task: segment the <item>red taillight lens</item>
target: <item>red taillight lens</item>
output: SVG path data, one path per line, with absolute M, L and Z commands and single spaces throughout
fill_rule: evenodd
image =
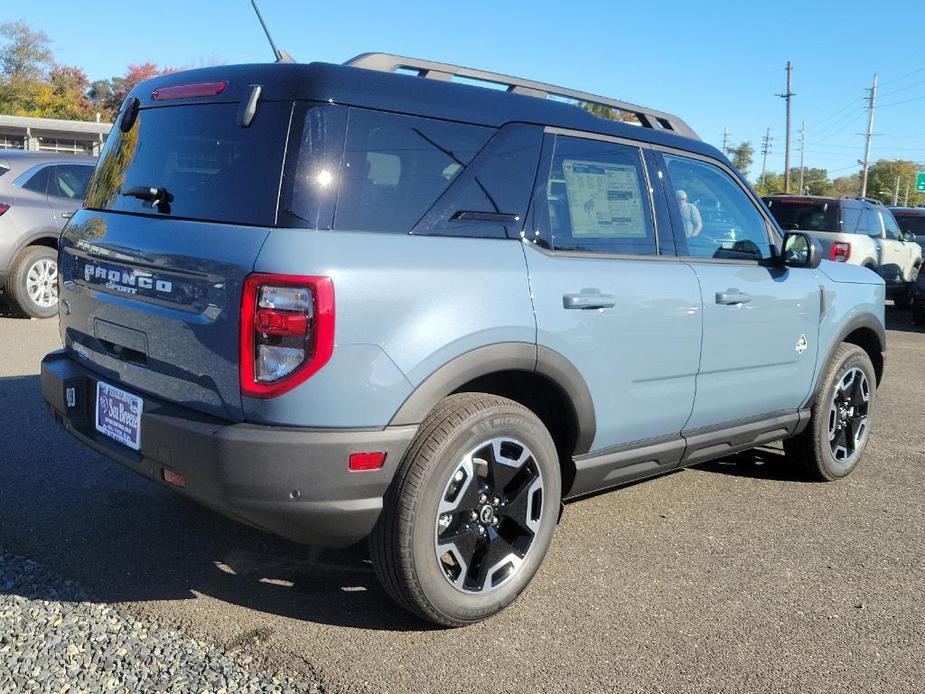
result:
M 10 206 L 6 204 L 2 203 L 0 203 L 0 216 L 1 216 L 7 211 L 10 209 Z
M 830 260 L 837 262 L 845 262 L 850 258 L 851 248 L 851 244 L 848 242 L 833 241 L 831 245 L 830 254 Z
M 240 355 L 240 380 L 242 394 L 253 397 L 272 398 L 289 391 L 306 380 L 326 364 L 333 352 L 334 338 L 334 294 L 332 281 L 329 277 L 251 274 L 244 281 L 241 318 Z
M 362 453 L 354 453 L 349 456 L 348 463 L 348 467 L 350 471 L 368 471 L 382 469 L 386 458 L 386 452 L 364 452 Z
M 223 81 L 214 82 L 180 85 L 160 88 L 153 90 L 152 95 L 153 99 L 160 101 L 165 100 L 215 96 L 222 93 L 227 86 L 227 82 Z

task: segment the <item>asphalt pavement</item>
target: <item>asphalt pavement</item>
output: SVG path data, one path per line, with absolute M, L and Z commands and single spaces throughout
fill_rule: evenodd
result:
M 63 433 L 43 408 L 37 375 L 42 355 L 59 345 L 57 322 L 0 317 L 0 545 L 77 582 L 98 601 L 275 672 L 316 683 L 327 692 L 762 692 L 921 692 L 925 686 L 925 480 L 925 333 L 890 308 L 887 366 L 867 458 L 850 478 L 835 484 L 807 483 L 791 472 L 778 448 L 760 449 L 568 505 L 543 567 L 521 599 L 498 617 L 468 628 L 448 631 L 429 627 L 396 608 L 381 590 L 362 550 L 318 551 L 283 541 L 216 515 L 99 457 Z

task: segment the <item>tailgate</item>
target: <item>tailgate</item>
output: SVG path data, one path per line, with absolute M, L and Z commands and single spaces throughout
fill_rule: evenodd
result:
M 106 379 L 206 413 L 234 420 L 242 419 L 238 364 L 239 319 L 242 283 L 269 231 L 261 228 L 115 214 L 82 210 L 73 218 L 62 237 L 60 257 L 61 289 L 61 327 L 64 343 Z

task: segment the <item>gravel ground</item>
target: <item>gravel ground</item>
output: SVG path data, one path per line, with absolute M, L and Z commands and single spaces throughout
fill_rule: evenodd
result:
M 64 579 L 40 564 L 0 548 L 0 692 L 99 692 L 104 691 L 197 692 L 321 692 L 317 685 L 246 668 L 251 656 L 239 657 L 235 654 L 184 636 L 151 622 L 140 621 L 123 610 L 90 600 L 85 591 L 73 581 Z

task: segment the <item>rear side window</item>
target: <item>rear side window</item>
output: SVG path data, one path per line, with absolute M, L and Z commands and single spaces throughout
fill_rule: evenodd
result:
M 898 240 L 901 234 L 900 229 L 893 215 L 888 211 L 882 211 L 882 217 L 887 239 Z
M 49 179 L 48 195 L 74 200 L 83 200 L 93 168 L 89 166 L 61 164 L 53 167 Z
M 904 232 L 911 233 L 918 236 L 925 235 L 925 215 L 894 215 L 900 227 Z
M 770 211 L 782 229 L 809 231 L 834 232 L 838 230 L 837 217 L 837 204 L 833 201 L 803 200 L 787 200 L 772 197 L 764 199 Z
M 51 166 L 43 166 L 30 176 L 21 186 L 24 189 L 44 195 L 47 191 Z
M 287 132 L 292 105 L 284 102 L 267 102 L 260 105 L 249 127 L 240 126 L 237 103 L 216 103 L 142 109 L 128 133 L 114 126 L 88 187 L 85 205 L 89 208 L 232 223 L 267 226 L 275 224 L 276 212 Z M 163 189 L 174 198 L 170 203 L 154 205 L 129 193 L 150 188 Z
M 877 210 L 872 208 L 863 208 L 861 215 L 861 232 L 874 237 L 881 237 L 883 232 L 882 229 L 880 216 Z
M 469 164 L 495 131 L 491 128 L 356 109 L 350 109 L 333 228 L 344 230 L 408 233 Z
M 554 250 L 621 254 L 656 255 L 656 241 L 641 152 L 638 148 L 621 144 L 564 136 L 557 136 L 548 179 L 545 188 L 545 207 L 541 203 L 537 208 L 541 216 L 545 211 L 548 230 L 548 243 Z

